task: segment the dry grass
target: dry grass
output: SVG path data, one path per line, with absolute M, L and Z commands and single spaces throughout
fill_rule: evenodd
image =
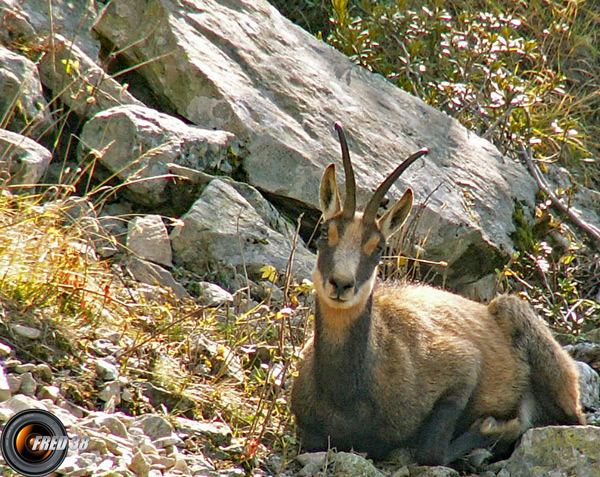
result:
M 272 298 L 249 309 L 244 290 L 236 295 L 236 301 L 229 306 L 201 306 L 191 301 L 181 302 L 167 289 L 134 283 L 117 267 L 97 258 L 81 220 L 70 223 L 66 220 L 61 201 L 46 203 L 41 196 L 15 196 L 5 189 L 0 199 L 0 340 L 13 347 L 18 357 L 25 362 L 47 362 L 53 369 L 57 383 L 70 400 L 89 409 L 102 409 L 108 406 L 96 396 L 99 391 L 94 364 L 98 357 L 96 339 L 118 333 L 118 350 L 115 354 L 122 373 L 129 381 L 132 400 L 116 407 L 132 414 L 156 412 L 172 416 L 183 414 L 199 419 L 225 421 L 234 431 L 236 447 L 222 465 L 262 466 L 277 472 L 270 461 L 273 451 L 282 457 L 277 465 L 284 466 L 297 449 L 285 392 L 302 339 L 302 330 L 311 313 L 305 302 L 311 287 L 291 285 L 286 308 Z M 166 390 L 171 398 L 165 407 L 149 401 L 140 386 L 144 381 Z M 42 330 L 41 340 L 30 340 L 13 333 L 13 324 L 22 324 Z M 283 285 L 284 276 L 271 272 L 271 280 Z M 189 451 L 201 451 L 206 442 Z

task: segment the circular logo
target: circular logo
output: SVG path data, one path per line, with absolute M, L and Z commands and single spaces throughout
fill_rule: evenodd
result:
M 22 411 L 14 415 L 7 423 L 2 431 L 0 442 L 2 454 L 7 464 L 15 471 L 27 477 L 37 477 L 51 473 L 59 467 L 65 458 L 69 449 L 67 432 L 61 421 L 55 415 L 43 410 L 34 409 Z

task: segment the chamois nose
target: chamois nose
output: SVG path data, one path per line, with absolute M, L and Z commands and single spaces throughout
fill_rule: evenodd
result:
M 341 297 L 347 292 L 351 290 L 355 285 L 355 280 L 350 280 L 343 278 L 337 278 L 333 277 L 328 280 L 338 298 Z

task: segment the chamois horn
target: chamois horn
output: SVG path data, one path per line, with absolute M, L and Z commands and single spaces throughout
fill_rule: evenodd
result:
M 345 185 L 346 189 L 345 202 L 343 208 L 343 217 L 348 218 L 353 218 L 356 210 L 356 185 L 347 142 L 345 133 L 340 122 L 335 122 L 335 129 L 337 130 L 341 146 L 344 171 L 345 173 Z
M 407 168 L 420 157 L 428 153 L 428 148 L 423 148 L 410 156 L 397 167 L 379 186 L 365 208 L 363 219 L 365 223 L 374 222 L 376 218 L 377 211 L 385 195 L 394 183 Z

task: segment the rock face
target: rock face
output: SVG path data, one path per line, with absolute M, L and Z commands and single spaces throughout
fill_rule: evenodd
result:
M 245 184 L 215 178 L 205 189 L 187 214 L 182 217 L 184 223 L 183 227 L 175 228 L 171 234 L 175 262 L 199 273 L 216 270 L 219 274 L 218 280 L 227 283 L 227 279 L 237 273 L 243 273 L 245 268 L 251 278 L 259 278 L 261 268 L 265 265 L 272 265 L 281 272 L 285 271 L 293 246 L 294 232 L 288 224 L 280 218 L 276 210 L 253 188 Z M 296 247 L 294 264 L 295 276 L 300 279 L 310 275 L 315 258 L 299 240 Z
M 143 205 L 152 206 L 160 205 L 170 198 L 164 193 L 169 180 L 167 176 L 167 164 L 173 163 L 202 170 L 208 168 L 211 164 L 225 162 L 228 149 L 233 143 L 234 135 L 223 131 L 211 131 L 189 126 L 180 120 L 149 108 L 137 106 L 119 106 L 99 113 L 86 123 L 82 132 L 80 154 L 82 159 L 91 151 L 96 151 L 102 164 L 125 182 L 129 182 L 128 188 L 133 194 L 135 201 Z
M 390 193 L 397 198 L 409 184 L 415 189 L 418 203 L 429 197 L 417 228 L 419 236 L 430 235 L 425 247 L 427 258 L 447 260 L 451 265 L 448 278 L 451 286 L 471 282 L 493 271 L 512 248 L 510 238 L 514 200 L 533 204 L 535 186 L 523 168 L 502 157 L 490 143 L 470 133 L 457 122 L 395 87 L 380 77 L 355 66 L 344 56 L 287 21 L 265 1 L 231 3 L 224 0 L 211 0 L 198 4 L 173 0 L 125 0 L 109 4 L 95 25 L 95 31 L 118 49 L 127 47 L 122 55 L 133 64 L 150 62 L 139 70 L 157 95 L 168 99 L 179 114 L 201 127 L 223 129 L 233 132 L 245 145 L 244 167 L 251 185 L 276 196 L 294 200 L 311 207 L 317 207 L 319 178 L 328 162 L 341 162 L 338 143 L 332 128 L 334 121 L 341 119 L 347 130 L 359 185 L 359 203 L 401 159 L 421 147 L 430 147 L 430 155 L 406 173 Z
M 591 426 L 570 427 L 566 425 L 531 429 L 524 435 L 521 442 L 499 475 L 507 472 L 509 477 L 545 477 L 550 475 L 558 477 L 577 476 L 595 477 L 600 475 L 599 457 L 600 441 L 600 428 Z

